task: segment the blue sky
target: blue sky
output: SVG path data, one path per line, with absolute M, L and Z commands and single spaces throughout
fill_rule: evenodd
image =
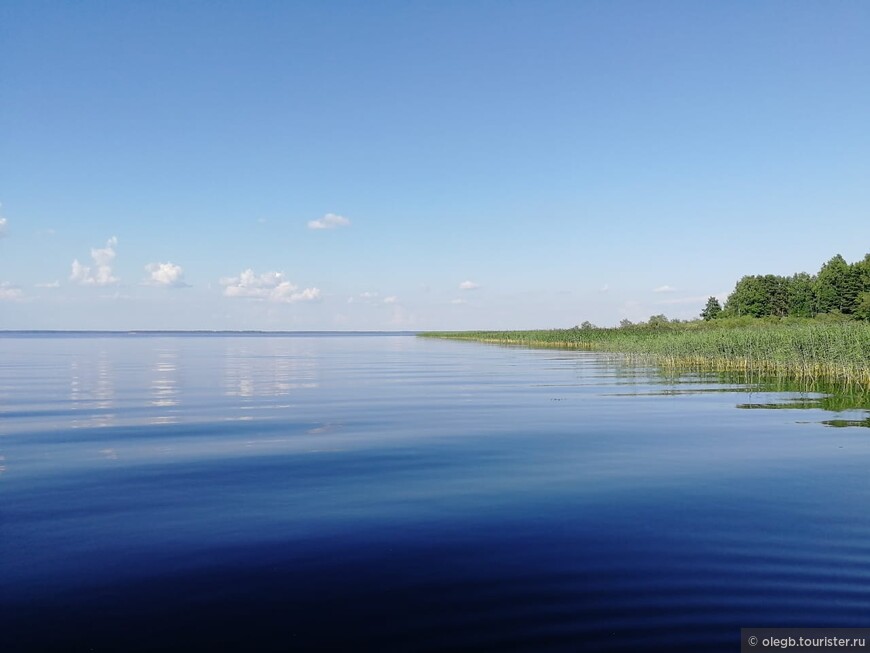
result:
M 560 327 L 587 320 L 606 325 L 659 313 L 684 318 L 697 315 L 707 295 L 726 295 L 742 274 L 814 271 L 836 252 L 854 261 L 870 250 L 870 7 L 867 2 L 236 2 L 70 3 L 9 0 L 0 11 L 0 329 L 439 329 Z

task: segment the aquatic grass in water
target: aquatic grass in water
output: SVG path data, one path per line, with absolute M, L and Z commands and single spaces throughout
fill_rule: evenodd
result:
M 420 336 L 504 344 L 617 352 L 637 361 L 648 361 L 670 368 L 690 368 L 713 371 L 754 373 L 808 380 L 829 380 L 843 385 L 870 388 L 870 324 L 854 322 L 835 323 L 789 322 L 771 324 L 759 321 L 755 324 L 728 325 L 688 324 L 617 328 L 565 329 L 522 331 L 426 332 Z

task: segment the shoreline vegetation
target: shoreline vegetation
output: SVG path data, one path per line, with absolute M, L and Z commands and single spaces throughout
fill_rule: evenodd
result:
M 618 327 L 600 328 L 587 321 L 570 329 L 509 331 L 424 332 L 419 336 L 532 347 L 611 352 L 635 361 L 657 364 L 666 369 L 749 374 L 767 377 L 795 379 L 804 383 L 832 382 L 847 390 L 870 391 L 870 254 L 851 264 L 838 254 L 822 265 L 817 274 L 798 273 L 789 277 L 774 275 L 748 275 L 739 280 L 723 306 L 716 297 L 709 297 L 698 319 L 686 321 L 655 315 L 638 324 L 623 319 Z
M 720 320 L 631 325 L 614 328 L 578 327 L 565 329 L 514 331 L 423 332 L 418 336 L 538 348 L 568 349 L 614 353 L 636 362 L 657 364 L 666 369 L 711 372 L 737 372 L 768 377 L 786 377 L 809 383 L 825 381 L 856 389 L 870 390 L 870 323 L 854 321 L 829 323 L 811 319 L 787 318 L 774 320 L 749 318 L 726 319 Z

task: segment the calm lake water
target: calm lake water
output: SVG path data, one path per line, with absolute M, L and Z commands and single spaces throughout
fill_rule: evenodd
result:
M 832 413 L 813 395 L 763 391 L 688 375 L 676 380 L 593 353 L 532 350 L 396 336 L 0 336 L 0 629 L 3 651 L 257 650 L 498 651 L 736 651 L 741 626 L 870 626 L 870 435 L 866 409 Z

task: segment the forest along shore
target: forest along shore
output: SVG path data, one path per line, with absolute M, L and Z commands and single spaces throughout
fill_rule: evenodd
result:
M 870 323 L 857 321 L 826 323 L 814 319 L 782 318 L 755 319 L 739 318 L 675 323 L 664 321 L 626 325 L 615 328 L 599 328 L 589 325 L 567 329 L 514 331 L 423 332 L 418 336 L 544 348 L 573 349 L 619 353 L 642 362 L 651 362 L 670 368 L 684 368 L 726 372 L 742 372 L 772 376 L 783 376 L 806 381 L 829 381 L 870 391 Z

